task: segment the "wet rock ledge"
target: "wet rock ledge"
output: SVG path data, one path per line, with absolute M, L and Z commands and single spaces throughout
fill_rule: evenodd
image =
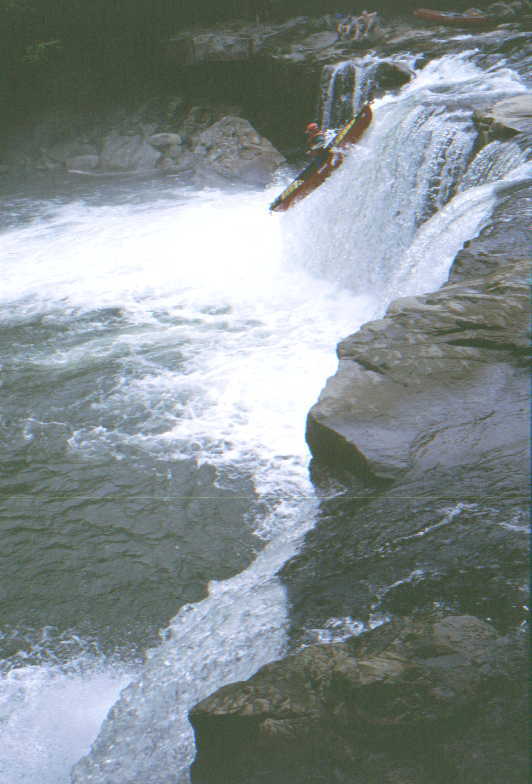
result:
M 526 741 L 526 720 L 524 633 L 501 636 L 488 624 L 470 616 L 446 616 L 420 620 L 408 619 L 394 622 L 345 643 L 309 647 L 297 655 L 263 667 L 249 682 L 227 686 L 201 703 L 190 713 L 199 747 L 192 778 L 194 784 L 217 782 L 221 784 L 312 784 L 320 782 L 359 784 L 433 784 L 496 782 L 524 782 L 527 770 L 526 757 L 521 751 Z M 515 710 L 510 721 L 500 725 L 510 703 Z

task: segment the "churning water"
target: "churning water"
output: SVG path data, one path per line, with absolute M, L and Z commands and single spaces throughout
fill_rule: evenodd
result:
M 397 95 L 375 103 L 375 123 L 335 176 L 286 215 L 268 214 L 268 204 L 281 187 L 245 192 L 193 191 L 171 181 L 74 182 L 34 197 L 15 193 L 6 203 L 0 245 L 2 264 L 0 335 L 2 357 L 1 468 L 3 583 L 0 780 L 9 784 L 66 784 L 69 780 L 102 784 L 168 784 L 186 780 L 194 748 L 186 713 L 190 706 L 225 683 L 250 676 L 258 667 L 284 653 L 288 615 L 283 588 L 275 575 L 312 525 L 315 501 L 308 478 L 304 428 L 306 412 L 335 368 L 335 342 L 383 311 L 393 296 L 430 290 L 442 284 L 455 253 L 487 221 L 503 178 L 522 176 L 521 155 L 513 144 L 496 144 L 496 168 L 475 157 L 472 109 L 523 89 L 512 72 L 503 68 L 484 73 L 464 55 L 432 63 Z

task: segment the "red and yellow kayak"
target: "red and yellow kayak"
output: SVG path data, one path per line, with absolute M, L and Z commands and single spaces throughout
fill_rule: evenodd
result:
M 293 181 L 270 205 L 270 211 L 284 211 L 309 194 L 321 185 L 342 163 L 344 158 L 341 149 L 358 141 L 372 121 L 372 112 L 369 104 L 366 104 L 357 115 L 338 132 L 334 138 L 312 162 L 303 170 L 297 176 Z

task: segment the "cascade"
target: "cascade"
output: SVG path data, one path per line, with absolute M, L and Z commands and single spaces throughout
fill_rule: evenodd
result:
M 511 70 L 495 69 L 486 74 L 472 62 L 472 53 L 444 57 L 418 72 L 414 81 L 396 94 L 374 102 L 375 121 L 360 143 L 353 148 L 340 170 L 317 191 L 284 215 L 270 217 L 282 230 L 284 262 L 290 270 L 305 270 L 324 284 L 352 294 L 351 304 L 371 301 L 358 321 L 382 314 L 392 296 L 429 290 L 442 284 L 456 251 L 485 224 L 495 201 L 494 181 L 513 176 L 523 159 L 507 145 L 497 147 L 497 166 L 488 165 L 481 154 L 474 156 L 476 135 L 471 112 L 487 102 L 525 90 Z M 188 779 L 188 766 L 193 758 L 193 742 L 185 714 L 194 703 L 227 682 L 247 678 L 263 664 L 281 655 L 285 651 L 287 614 L 283 588 L 274 574 L 294 551 L 311 522 L 314 506 L 311 488 L 299 484 L 299 491 L 276 506 L 272 514 L 281 518 L 264 549 L 246 571 L 227 581 L 212 582 L 207 600 L 183 607 L 163 633 L 160 645 L 150 651 L 141 673 L 124 691 L 106 719 L 90 754 L 73 767 L 72 784 L 104 782 L 108 784 L 184 784 Z M 322 117 L 325 124 L 334 126 L 359 107 L 370 91 L 372 63 L 365 71 L 359 64 L 345 63 L 325 69 L 323 78 Z
M 395 294 L 407 293 L 398 289 L 396 274 L 420 227 L 433 217 L 437 225 L 439 212 L 457 192 L 484 182 L 480 161 L 486 160 L 482 151 L 475 157 L 477 134 L 473 121 L 473 111 L 509 94 L 522 92 L 524 87 L 512 72 L 504 68 L 483 72 L 472 61 L 471 53 L 443 57 L 417 72 L 416 78 L 398 93 L 375 101 L 373 107 L 375 119 L 361 141 L 357 143 L 336 175 L 303 201 L 294 215 L 285 239 L 289 256 L 311 267 L 315 273 L 332 279 L 355 291 L 368 291 L 368 286 L 386 300 Z M 486 156 L 499 149 L 494 177 L 504 177 L 522 158 L 514 146 L 495 141 Z M 439 276 L 431 278 L 433 287 L 442 284 L 456 245 L 448 235 L 449 251 L 442 262 Z M 331 70 L 324 105 L 331 101 L 337 84 L 337 73 Z M 459 244 L 463 228 L 455 220 L 451 226 Z M 463 199 L 463 221 L 468 222 L 468 196 Z M 490 196 L 486 194 L 487 215 Z

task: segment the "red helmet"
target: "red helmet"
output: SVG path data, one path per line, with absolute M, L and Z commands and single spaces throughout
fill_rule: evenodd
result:
M 320 129 L 319 128 L 317 124 L 318 123 L 312 122 L 306 126 L 305 133 L 313 133 L 318 131 Z

